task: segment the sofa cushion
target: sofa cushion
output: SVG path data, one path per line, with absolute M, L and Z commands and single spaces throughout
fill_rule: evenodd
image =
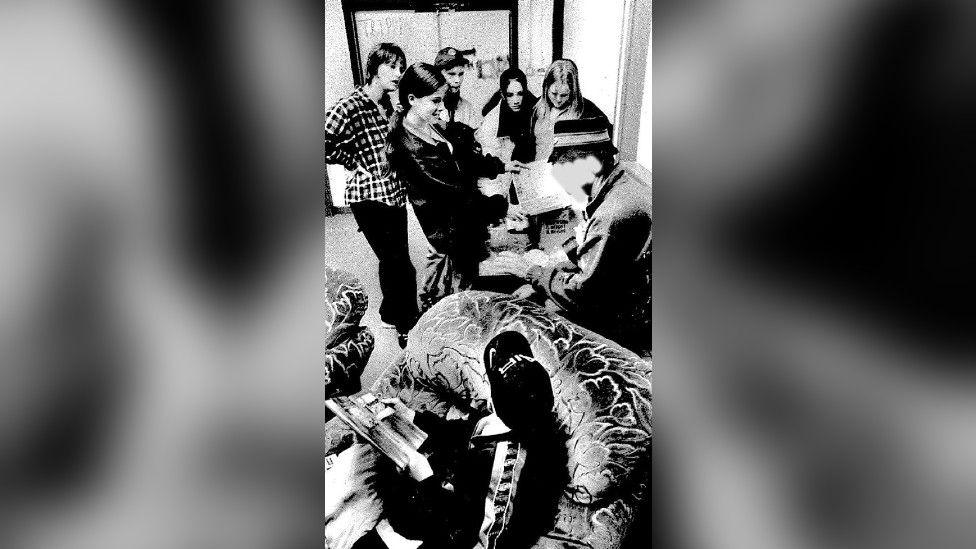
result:
M 362 285 L 356 277 L 344 271 L 325 267 L 325 278 L 326 324 L 325 329 L 326 339 L 325 344 L 327 348 L 332 347 L 336 342 L 349 338 L 348 331 L 357 329 L 368 305 L 368 297 Z
M 403 359 L 378 379 L 372 390 L 378 394 L 397 395 L 410 407 L 445 414 L 451 406 L 476 410 L 490 410 L 490 390 L 482 362 L 484 348 L 492 337 L 503 331 L 514 330 L 526 335 L 536 358 L 548 371 L 552 380 L 557 416 L 568 437 L 570 484 L 567 495 L 573 501 L 587 505 L 615 496 L 618 489 L 627 490 L 627 482 L 643 483 L 650 460 L 651 428 L 651 364 L 613 342 L 526 301 L 490 292 L 463 292 L 445 298 L 423 315 L 411 333 Z
M 357 327 L 353 329 L 344 330 L 345 339 L 335 342 L 333 346 L 325 350 L 325 399 L 341 395 L 346 395 L 358 392 L 360 388 L 360 376 L 367 363 L 374 346 L 374 337 L 367 327 Z

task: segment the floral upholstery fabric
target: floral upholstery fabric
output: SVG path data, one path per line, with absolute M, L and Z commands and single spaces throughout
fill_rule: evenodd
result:
M 563 547 L 567 541 L 597 548 L 617 548 L 626 535 L 649 488 L 651 443 L 651 363 L 613 342 L 526 301 L 491 292 L 463 292 L 445 298 L 423 315 L 413 330 L 403 357 L 382 375 L 371 390 L 376 394 L 400 397 L 409 407 L 445 415 L 451 407 L 466 411 L 490 409 L 490 390 L 482 362 L 483 350 L 492 337 L 503 331 L 516 330 L 527 336 L 535 356 L 551 375 L 557 415 L 568 437 L 570 483 L 563 496 L 556 522 L 550 535 L 541 539 L 535 547 Z
M 352 329 L 357 329 L 368 306 L 368 297 L 359 280 L 347 272 L 326 267 L 325 273 L 326 321 L 326 348 L 331 348 L 338 340 L 345 339 L 346 331 Z
M 360 376 L 367 363 L 374 346 L 374 338 L 368 328 L 359 325 L 368 305 L 368 297 L 359 281 L 347 272 L 326 268 L 325 294 L 326 304 L 326 313 L 324 379 L 325 399 L 344 394 L 351 394 L 360 391 Z

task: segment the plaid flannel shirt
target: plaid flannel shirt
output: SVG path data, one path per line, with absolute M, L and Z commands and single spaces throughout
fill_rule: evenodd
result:
M 388 128 L 388 120 L 376 103 L 367 96 L 361 86 L 325 114 L 325 163 L 342 164 L 350 174 L 347 179 L 344 197 L 348 204 L 369 200 L 376 201 L 393 206 L 405 206 L 405 192 L 401 181 L 388 168 L 385 151 Z

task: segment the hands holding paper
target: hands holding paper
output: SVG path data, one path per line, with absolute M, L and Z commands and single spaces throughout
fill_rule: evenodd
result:
M 512 161 L 505 162 L 505 171 L 512 173 L 519 173 L 528 167 L 522 162 L 512 160 Z
M 509 206 L 508 214 L 505 221 L 507 230 L 513 232 L 525 231 L 529 226 L 529 217 L 516 205 Z
M 520 255 L 510 251 L 504 251 L 499 253 L 495 261 L 498 271 L 502 273 L 512 275 L 522 279 L 526 278 L 528 269 L 533 265 Z

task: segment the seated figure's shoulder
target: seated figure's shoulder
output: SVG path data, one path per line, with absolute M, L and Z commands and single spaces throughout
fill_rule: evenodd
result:
M 607 195 L 604 201 L 596 211 L 594 217 L 602 218 L 605 223 L 615 224 L 624 222 L 645 221 L 649 223 L 652 215 L 650 198 L 644 196 L 646 185 L 637 180 L 629 179 L 625 175 Z

